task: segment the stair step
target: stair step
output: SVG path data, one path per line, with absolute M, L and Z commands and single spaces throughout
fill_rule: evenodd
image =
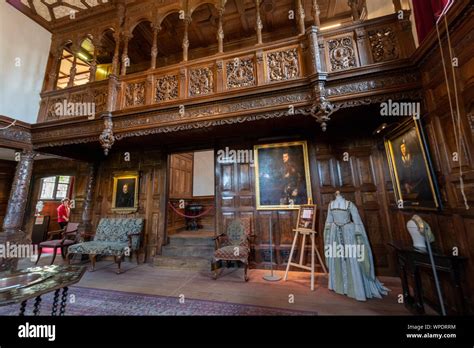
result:
M 193 246 L 185 245 L 175 246 L 167 245 L 162 248 L 162 256 L 179 257 L 192 257 L 211 258 L 214 251 L 214 247 L 205 245 L 191 245 Z
M 154 266 L 168 268 L 178 269 L 201 270 L 209 270 L 211 263 L 210 259 L 194 257 L 189 257 L 185 258 L 179 257 L 155 256 L 153 260 Z
M 170 236 L 169 239 L 169 245 L 172 246 L 206 246 L 213 247 L 215 243 L 213 239 L 208 237 L 202 237 L 198 236 L 194 237 L 182 237 L 177 235 L 175 236 Z

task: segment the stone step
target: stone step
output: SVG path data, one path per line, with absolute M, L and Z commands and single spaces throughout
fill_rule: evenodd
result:
M 211 265 L 211 261 L 210 259 L 194 257 L 186 257 L 188 258 L 178 257 L 155 256 L 153 260 L 153 265 L 159 267 L 177 269 L 200 270 L 210 270 Z
M 212 257 L 214 251 L 214 247 L 205 245 L 185 245 L 175 246 L 167 245 L 162 248 L 162 255 L 172 257 L 191 257 L 212 258 Z
M 212 247 L 216 244 L 212 238 L 204 236 L 197 236 L 193 237 L 189 236 L 184 237 L 177 235 L 173 235 L 169 237 L 169 246 L 207 246 Z

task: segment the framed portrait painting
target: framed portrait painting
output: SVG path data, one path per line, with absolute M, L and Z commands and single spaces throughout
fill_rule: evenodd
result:
M 139 188 L 138 184 L 139 178 L 139 172 L 128 172 L 124 173 L 115 174 L 113 180 L 113 188 L 112 211 L 118 213 L 123 213 L 123 214 L 136 212 L 138 209 L 138 192 Z
M 385 146 L 391 175 L 398 207 L 401 209 L 406 208 L 415 208 L 429 210 L 437 210 L 439 207 L 439 192 L 436 184 L 427 146 L 420 120 L 411 119 L 404 123 L 388 134 L 385 138 Z
M 254 146 L 254 153 L 256 185 L 256 201 L 258 210 L 299 209 L 299 205 L 306 204 L 312 201 L 311 184 L 309 170 L 307 146 L 305 141 L 279 143 L 264 145 L 258 145 Z

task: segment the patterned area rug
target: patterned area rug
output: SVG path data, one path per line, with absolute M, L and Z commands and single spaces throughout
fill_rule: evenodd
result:
M 259 306 L 194 299 L 185 299 L 184 303 L 180 303 L 178 297 L 160 296 L 118 291 L 87 288 L 75 286 L 70 288 L 68 294 L 68 302 L 66 308 L 66 315 L 72 316 L 77 315 L 102 316 L 106 315 L 119 316 L 175 316 L 249 316 L 300 316 L 317 315 L 316 312 L 292 310 Z M 42 296 L 40 315 L 50 315 L 53 301 L 52 293 Z M 0 315 L 16 316 L 19 312 L 20 304 L 0 307 Z M 32 315 L 34 300 L 29 300 L 25 315 Z M 73 299 L 73 303 L 69 302 Z

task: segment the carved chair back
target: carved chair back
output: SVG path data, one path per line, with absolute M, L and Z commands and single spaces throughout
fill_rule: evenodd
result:
M 225 246 L 241 246 L 250 247 L 249 238 L 251 234 L 251 218 L 241 218 L 237 219 L 231 221 L 227 227 L 226 234 L 225 233 L 226 239 L 224 243 Z

